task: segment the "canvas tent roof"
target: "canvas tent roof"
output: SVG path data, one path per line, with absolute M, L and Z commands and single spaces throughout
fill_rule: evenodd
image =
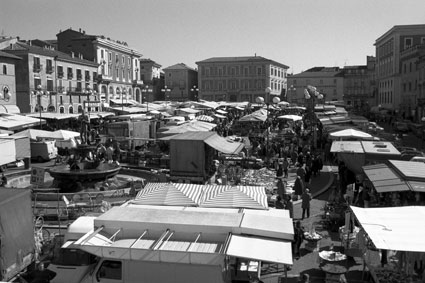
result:
M 108 254 L 112 257 L 124 259 L 131 257 L 143 258 L 147 261 L 158 262 L 173 262 L 197 264 L 222 264 L 224 257 L 228 255 L 284 264 L 292 264 L 291 240 L 293 239 L 293 227 L 292 220 L 283 212 L 274 212 L 265 217 L 263 210 L 260 215 L 250 210 L 239 210 L 174 207 L 170 208 L 156 207 L 152 208 L 142 205 L 126 204 L 119 207 L 114 207 L 94 220 L 94 227 L 101 227 L 96 230 L 92 230 L 73 244 L 73 246 L 96 255 Z M 246 246 L 256 245 L 252 250 Z M 115 233 L 116 237 L 109 237 Z M 261 221 L 261 225 L 256 225 Z
M 28 128 L 39 125 L 40 123 L 45 125 L 47 121 L 34 118 L 21 115 L 9 114 L 4 113 L 0 113 L 0 129 L 14 131 L 20 130 Z
M 361 225 L 370 238 L 376 248 L 380 249 L 401 251 L 420 252 L 425 252 L 425 241 L 422 240 L 425 238 L 425 225 L 423 220 L 425 217 L 425 207 L 421 206 L 388 207 L 382 208 L 362 208 L 351 206 L 351 209 Z

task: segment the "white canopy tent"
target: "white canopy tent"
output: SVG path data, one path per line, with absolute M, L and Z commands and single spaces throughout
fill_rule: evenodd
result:
M 281 115 L 283 116 L 278 116 L 278 119 L 282 119 L 296 121 L 302 120 L 302 117 L 297 115 Z
M 369 134 L 358 130 L 352 129 L 347 129 L 343 130 L 331 133 L 329 135 L 331 139 L 351 138 L 364 139 L 369 139 L 367 140 L 373 139 L 373 136 Z
M 382 208 L 361 208 L 352 206 L 350 207 L 360 224 L 368 235 L 377 249 L 417 252 L 425 252 L 425 223 L 423 220 L 425 217 L 425 207 L 421 206 L 388 207 Z

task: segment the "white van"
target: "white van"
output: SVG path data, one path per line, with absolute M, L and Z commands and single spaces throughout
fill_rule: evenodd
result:
M 39 162 L 43 162 L 48 161 L 57 157 L 58 151 L 54 141 L 52 140 L 44 140 L 40 141 L 32 141 L 30 142 L 31 154 L 31 159 Z

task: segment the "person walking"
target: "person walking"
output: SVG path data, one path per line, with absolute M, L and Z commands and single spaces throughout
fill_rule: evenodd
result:
M 306 218 L 305 217 L 306 214 L 308 219 L 310 216 L 310 201 L 311 203 L 312 196 L 309 189 L 305 189 L 304 193 L 303 193 L 301 198 L 302 200 L 302 219 Z
M 299 221 L 295 222 L 294 231 L 294 237 L 293 244 L 294 248 L 293 249 L 295 258 L 298 259 L 300 256 L 300 248 L 304 238 L 304 231 L 301 225 L 301 222 L 298 220 Z
M 301 179 L 301 176 L 297 176 L 297 177 L 294 184 L 294 193 L 297 197 L 297 198 L 302 195 L 304 190 L 305 190 L 305 187 L 303 179 Z
M 277 185 L 277 193 L 279 197 L 283 200 L 285 199 L 286 191 L 286 186 L 285 182 L 283 182 L 282 178 L 278 178 Z
M 283 165 L 284 178 L 288 178 L 289 161 L 289 159 L 285 157 L 283 160 L 283 162 L 282 167 Z

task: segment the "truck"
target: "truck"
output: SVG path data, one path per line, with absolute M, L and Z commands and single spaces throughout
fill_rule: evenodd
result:
M 261 275 L 261 261 L 285 264 L 292 264 L 291 240 L 293 239 L 293 229 L 292 220 L 286 210 L 267 211 L 212 208 L 207 209 L 172 206 L 165 208 L 161 206 L 150 206 L 134 204 L 130 202 L 114 207 L 96 218 L 90 219 L 79 219 L 71 225 L 67 232 L 74 236 L 66 235 L 66 242 L 61 248 L 63 262 L 53 260 L 47 268 L 57 274 L 51 283 L 111 283 L 157 283 L 201 282 L 212 283 L 248 282 L 250 277 Z M 259 220 L 262 219 L 262 225 L 257 225 Z M 255 247 L 247 250 L 247 246 Z M 81 235 L 78 240 L 72 240 Z
M 0 146 L 2 153 L 1 155 L 0 153 L 0 171 L 2 171 L 6 170 L 8 164 L 9 164 L 16 161 L 16 152 L 15 143 L 14 139 L 13 139 L 6 137 L 1 137 L 0 140 Z
M 105 124 L 106 132 L 106 137 L 111 138 L 120 142 L 121 149 L 126 150 L 133 150 L 137 147 L 144 145 L 147 141 L 151 140 L 155 136 L 156 128 L 155 129 L 156 122 L 149 120 L 128 120 L 124 121 L 118 121 L 110 122 Z
M 31 191 L 26 189 L 8 188 L 1 188 L 0 191 L 0 275 L 0 281 L 8 281 L 13 279 L 20 273 L 25 271 L 27 267 L 35 261 L 36 253 L 36 246 L 34 234 L 34 229 L 33 216 L 31 204 Z
M 48 161 L 57 157 L 58 153 L 58 150 L 55 144 L 55 140 L 50 140 L 40 139 L 42 140 L 32 141 L 30 142 L 31 154 L 31 158 L 32 160 L 36 160 L 38 162 L 43 162 Z
M 0 168 L 3 172 L 10 165 L 15 165 L 23 161 L 26 169 L 29 169 L 30 165 L 31 152 L 30 151 L 30 141 L 28 137 L 22 136 L 2 136 L 0 139 L 0 145 L 2 150 L 2 154 L 0 156 Z

